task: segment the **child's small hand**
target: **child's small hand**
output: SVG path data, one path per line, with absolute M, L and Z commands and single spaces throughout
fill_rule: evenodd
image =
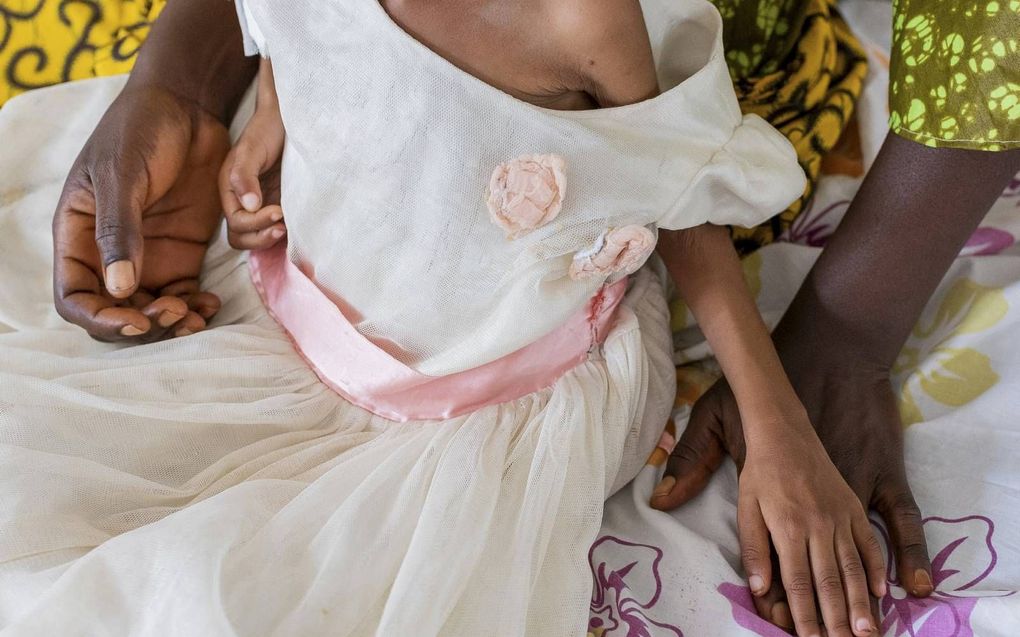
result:
M 830 637 L 867 636 L 877 629 L 870 607 L 869 589 L 878 598 L 885 594 L 885 568 L 883 556 L 860 501 L 835 468 L 805 416 L 802 423 L 785 423 L 782 433 L 749 445 L 739 484 L 738 521 L 743 565 L 755 596 L 765 595 L 771 585 L 772 570 L 770 542 L 776 551 L 796 632 L 802 637 L 822 636 L 821 622 Z M 821 619 L 816 610 L 816 596 L 821 610 Z
M 271 67 L 267 60 L 263 60 L 259 75 L 258 104 L 254 114 L 225 160 L 220 172 L 219 185 L 222 206 L 227 222 L 229 243 L 237 249 L 264 249 L 276 244 L 286 233 L 282 209 L 279 204 L 279 187 L 280 165 L 285 137 L 284 127 L 276 98 Z

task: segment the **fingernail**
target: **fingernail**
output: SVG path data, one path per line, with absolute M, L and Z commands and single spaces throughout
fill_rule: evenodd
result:
M 169 310 L 166 310 L 160 314 L 157 320 L 160 327 L 169 327 L 184 317 L 182 314 L 175 313 Z
M 112 263 L 106 267 L 105 275 L 107 288 L 111 291 L 121 291 L 129 289 L 135 284 L 135 275 L 133 263 L 128 260 L 121 260 Z
M 285 233 L 285 229 L 281 228 L 274 228 L 271 232 L 272 238 L 277 239 L 281 238 Z
M 254 193 L 247 193 L 241 197 L 242 206 L 249 212 L 253 212 L 257 211 L 259 204 L 259 197 Z
M 654 489 L 652 495 L 653 498 L 664 496 L 671 492 L 676 483 L 676 479 L 672 476 L 665 476 L 662 480 Z
M 774 604 L 771 611 L 773 623 L 787 629 L 793 628 L 793 622 L 787 602 L 779 602 Z
M 760 595 L 765 592 L 764 589 L 764 579 L 759 575 L 750 575 L 748 582 L 750 587 L 752 591 L 755 595 Z
M 283 217 L 283 215 L 282 210 L 275 210 L 271 215 L 271 220 L 275 222 L 280 221 Z
M 867 633 L 872 633 L 875 629 L 872 623 L 869 619 L 865 618 L 860 618 L 855 621 L 856 630 L 862 632 Z
M 194 332 L 189 329 L 185 328 L 176 331 L 175 334 L 176 337 L 182 337 L 190 335 L 192 335 Z
M 886 596 L 888 591 L 887 587 L 887 583 L 883 580 L 878 583 L 877 589 L 878 589 L 877 593 L 877 597 L 881 598 Z
M 146 332 L 132 325 L 125 325 L 120 331 L 121 335 L 131 337 L 140 335 Z
M 914 595 L 928 595 L 933 591 L 933 587 L 931 579 L 928 573 L 923 569 L 917 569 L 915 572 L 915 586 Z

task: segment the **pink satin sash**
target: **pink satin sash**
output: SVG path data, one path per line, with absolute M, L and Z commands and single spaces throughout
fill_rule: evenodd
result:
M 287 258 L 285 241 L 269 249 L 250 253 L 250 266 L 252 279 L 270 313 L 285 329 L 296 347 L 322 381 L 347 400 L 375 414 L 395 421 L 448 419 L 483 407 L 516 399 L 552 385 L 559 377 L 586 359 L 592 347 L 603 342 L 626 290 L 626 279 L 603 287 L 583 309 L 561 326 L 535 342 L 499 359 L 475 368 L 444 376 L 426 376 L 405 365 L 361 335 L 329 298 Z

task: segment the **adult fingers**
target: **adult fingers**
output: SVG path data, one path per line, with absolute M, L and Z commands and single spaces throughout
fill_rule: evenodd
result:
M 181 337 L 190 335 L 204 330 L 207 325 L 204 319 L 195 312 L 189 311 L 185 317 L 178 323 L 174 326 L 171 333 L 173 337 Z
M 166 329 L 170 328 L 184 318 L 187 314 L 189 310 L 187 304 L 184 300 L 177 297 L 168 297 L 164 296 L 154 300 L 145 306 L 142 311 L 149 319 L 155 327 Z
M 67 296 L 64 308 L 60 313 L 63 318 L 84 328 L 97 340 L 113 342 L 134 339 L 150 332 L 151 321 L 138 309 L 117 305 L 115 301 L 102 295 L 86 292 L 77 292 Z
M 843 529 L 836 532 L 835 546 L 844 585 L 850 624 L 855 635 L 862 637 L 872 634 L 875 629 L 875 621 L 870 608 L 870 602 L 871 598 L 868 592 L 868 580 L 857 544 L 850 529 Z
M 759 597 L 768 592 L 772 581 L 772 573 L 771 552 L 768 528 L 760 511 L 757 501 L 749 498 L 741 498 L 737 512 L 738 536 L 741 552 L 741 561 L 748 579 L 748 584 L 754 596 Z
M 902 586 L 913 595 L 923 597 L 930 595 L 933 590 L 931 568 L 921 515 L 904 477 L 897 482 L 877 494 L 876 508 L 885 521 L 891 536 L 892 549 L 896 559 L 898 580 Z
M 654 490 L 650 503 L 651 507 L 660 510 L 670 510 L 678 507 L 692 499 L 702 491 L 725 457 L 725 452 L 720 438 L 717 433 L 718 419 L 712 409 L 704 407 L 700 401 L 693 409 L 686 428 L 677 443 L 667 463 L 664 478 Z
M 781 542 L 777 542 L 776 548 L 778 553 L 792 619 L 797 634 L 801 637 L 820 637 L 821 631 L 815 605 L 815 592 L 808 554 L 808 546 L 805 540 L 785 539 Z
M 160 291 L 162 296 L 174 296 L 183 300 L 187 305 L 187 309 L 194 312 L 207 321 L 213 317 L 221 307 L 221 301 L 219 297 L 211 292 L 200 291 L 198 279 L 191 278 L 177 281 L 166 286 Z
M 56 309 L 62 318 L 85 329 L 94 338 L 105 341 L 117 341 L 139 337 L 149 331 L 151 325 L 147 317 L 136 308 L 118 306 L 117 301 L 102 293 L 99 275 L 82 260 L 70 254 L 62 254 L 58 245 L 54 263 L 54 301 Z
M 104 283 L 109 294 L 119 299 L 127 298 L 136 291 L 139 283 L 143 259 L 143 238 L 141 232 L 143 208 L 148 190 L 148 174 L 144 164 L 123 160 L 114 165 L 108 163 L 90 174 L 95 198 L 95 240 L 103 270 Z

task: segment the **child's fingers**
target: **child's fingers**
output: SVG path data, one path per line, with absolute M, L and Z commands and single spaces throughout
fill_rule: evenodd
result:
M 777 543 L 781 571 L 783 575 L 789 605 L 794 626 L 799 637 L 820 637 L 821 631 L 815 605 L 815 592 L 808 554 L 807 540 L 787 538 L 781 543 Z
M 876 597 L 880 598 L 884 597 L 887 591 L 886 577 L 887 571 L 884 556 L 880 544 L 863 510 L 853 520 L 851 530 L 853 539 L 862 561 L 871 593 Z
M 871 635 L 875 629 L 875 622 L 871 612 L 867 577 L 855 542 L 850 529 L 842 529 L 836 532 L 836 549 L 844 583 L 850 620 L 853 633 L 859 637 Z
M 255 212 L 262 207 L 262 195 L 259 177 L 263 169 L 266 159 L 264 150 L 250 143 L 243 136 L 235 147 L 233 154 L 233 161 L 230 167 L 228 177 L 230 187 L 243 208 L 249 212 Z
M 255 232 L 268 228 L 274 224 L 280 222 L 283 218 L 282 208 L 278 205 L 268 205 L 253 213 L 241 208 L 226 214 L 227 225 L 229 230 L 239 234 Z
M 771 552 L 768 528 L 763 518 L 757 502 L 750 498 L 741 498 L 738 507 L 737 521 L 742 563 L 748 579 L 748 584 L 754 596 L 759 597 L 767 593 L 771 586 L 772 573 Z
M 228 232 L 228 239 L 231 246 L 237 249 L 246 250 L 253 250 L 264 249 L 276 244 L 286 233 L 286 227 L 281 223 L 277 223 L 270 227 L 260 231 L 251 233 L 240 233 Z
M 846 595 L 840 570 L 834 552 L 835 543 L 834 530 L 827 527 L 812 536 L 809 546 L 809 552 L 815 587 L 825 627 L 831 637 L 852 637 L 846 604 Z
M 226 157 L 218 175 L 218 188 L 220 197 L 221 209 L 226 217 L 235 211 L 242 208 L 242 206 L 230 183 L 230 175 L 235 161 L 236 153 L 236 148 L 232 148 Z

